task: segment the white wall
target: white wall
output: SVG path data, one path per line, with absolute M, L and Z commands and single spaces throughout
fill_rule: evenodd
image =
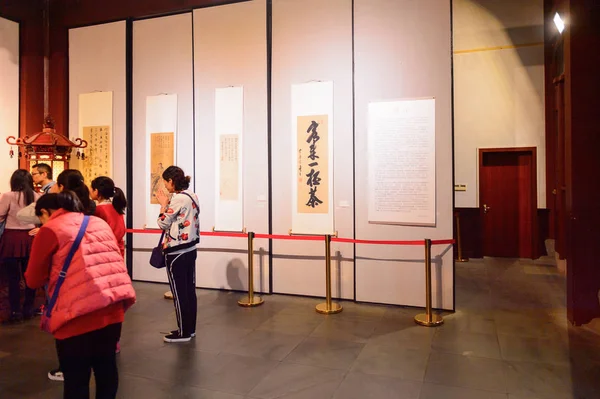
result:
M 467 184 L 467 192 L 455 192 L 456 207 L 478 207 L 478 148 L 524 147 L 537 147 L 537 160 L 538 208 L 546 208 L 544 85 L 544 54 L 542 45 L 517 48 L 482 50 L 500 46 L 514 46 L 543 42 L 543 0 L 453 0 L 454 32 L 455 148 L 455 184 Z
M 0 18 L 0 161 L 0 193 L 10 191 L 10 178 L 14 170 L 18 168 L 18 160 L 17 155 L 20 150 L 16 147 L 13 148 L 15 155 L 12 159 L 9 156 L 10 147 L 5 140 L 7 136 L 19 137 L 19 24 L 6 19 Z

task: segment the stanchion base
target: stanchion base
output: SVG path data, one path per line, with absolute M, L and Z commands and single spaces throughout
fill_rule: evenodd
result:
M 425 314 L 418 314 L 414 319 L 416 323 L 420 325 L 429 327 L 442 325 L 444 321 L 442 317 L 436 314 L 432 314 L 430 323 L 427 319 L 427 315 Z
M 164 295 L 164 298 L 167 299 L 171 300 L 173 299 L 173 295 L 171 291 L 167 291 Z
M 321 303 L 316 306 L 316 312 L 320 313 L 321 314 L 336 314 L 342 312 L 343 309 L 341 305 L 336 303 L 331 303 L 331 307 L 329 308 L 327 307 L 327 303 Z
M 262 297 L 254 296 L 251 301 L 249 297 L 248 297 L 241 299 L 238 301 L 238 305 L 244 307 L 254 307 L 262 305 L 265 301 L 261 298 Z
M 455 261 L 460 263 L 469 262 L 469 258 L 459 258 L 455 259 Z

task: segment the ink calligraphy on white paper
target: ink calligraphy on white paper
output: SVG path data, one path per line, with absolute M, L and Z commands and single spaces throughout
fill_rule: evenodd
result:
M 435 99 L 421 99 L 371 103 L 369 107 L 368 143 L 369 175 L 369 196 L 368 219 L 370 223 L 384 223 L 414 225 L 435 225 Z
M 111 177 L 112 172 L 111 168 L 112 162 L 112 155 L 111 134 L 109 126 L 83 126 L 83 139 L 88 142 L 88 147 L 84 150 L 86 155 L 82 163 L 83 166 L 81 171 L 84 177 L 85 182 L 89 183 L 98 176 L 106 176 Z

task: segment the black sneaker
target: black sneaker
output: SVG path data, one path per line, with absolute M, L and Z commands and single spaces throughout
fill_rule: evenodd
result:
M 17 324 L 22 322 L 23 320 L 23 316 L 21 313 L 13 312 L 8 319 L 2 322 L 2 324 L 6 325 Z
M 48 379 L 52 380 L 53 381 L 64 381 L 64 376 L 61 370 L 59 369 L 55 369 L 48 372 Z
M 180 336 L 178 331 L 175 332 L 164 336 L 163 340 L 168 343 L 169 343 L 189 342 L 191 340 L 191 336 Z
M 178 334 L 178 330 L 173 330 L 169 333 L 172 334 Z M 190 334 L 191 338 L 193 338 L 197 335 L 195 334 L 197 333 L 193 332 Z
M 35 317 L 35 311 L 33 310 L 24 310 L 23 313 L 23 319 L 25 320 L 29 320 Z

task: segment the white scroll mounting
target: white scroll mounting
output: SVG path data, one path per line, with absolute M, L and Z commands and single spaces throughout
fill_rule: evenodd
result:
M 218 88 L 215 92 L 215 181 L 217 189 L 215 191 L 215 229 L 223 231 L 243 231 L 243 156 L 244 94 L 243 87 L 231 87 L 229 88 Z
M 302 234 L 334 234 L 333 201 L 333 145 L 334 141 L 333 112 L 333 82 L 312 82 L 303 84 L 292 85 L 291 95 L 292 123 L 292 163 L 293 167 L 292 182 L 292 232 Z

